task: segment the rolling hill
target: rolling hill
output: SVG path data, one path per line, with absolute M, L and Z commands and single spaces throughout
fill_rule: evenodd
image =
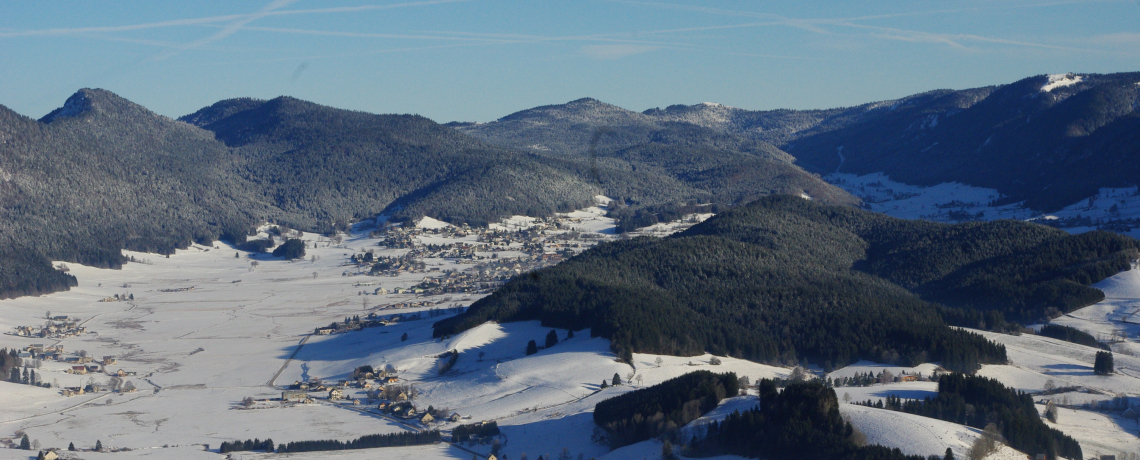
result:
M 769 363 L 793 364 L 804 360 L 830 368 L 864 359 L 912 365 L 934 359 L 950 369 L 973 371 L 979 364 L 1005 361 L 1004 350 L 978 337 L 949 327 L 947 321 L 958 325 L 1001 327 L 1007 318 L 1028 321 L 1076 309 L 1103 299 L 1103 293 L 1088 286 L 1128 268 L 1137 255 L 1137 240 L 1103 231 L 1074 236 L 1040 225 L 1009 221 L 952 225 L 898 219 L 843 206 L 825 206 L 795 197 L 768 197 L 722 213 L 677 235 L 661 239 L 645 238 L 602 244 L 562 264 L 521 276 L 473 305 L 466 313 L 435 323 L 437 337 L 456 333 L 489 321 L 539 320 L 551 327 L 583 329 L 612 340 L 616 353 L 627 358 L 632 352 L 691 355 L 707 352 Z
M 38 121 L 0 106 L 0 244 L 4 245 L 0 275 L 0 298 L 44 293 L 74 285 L 74 279 L 51 268 L 49 260 L 73 261 L 113 269 L 125 262 L 120 248 L 167 254 L 194 241 L 205 242 L 223 238 L 241 242 L 254 224 L 269 221 L 308 231 L 331 232 L 384 213 L 398 221 L 430 216 L 457 223 L 483 224 L 516 214 L 538 216 L 585 207 L 599 194 L 634 198 L 645 205 L 743 202 L 772 193 L 811 194 L 826 202 L 853 203 L 858 200 L 792 164 L 790 158 L 773 148 L 753 152 L 747 142 L 694 143 L 660 134 L 625 155 L 638 161 L 596 161 L 496 146 L 418 116 L 373 114 L 337 109 L 282 96 L 271 100 L 235 99 L 222 101 L 174 121 L 104 90 L 83 89 Z M 685 125 L 711 138 L 726 137 L 707 129 Z

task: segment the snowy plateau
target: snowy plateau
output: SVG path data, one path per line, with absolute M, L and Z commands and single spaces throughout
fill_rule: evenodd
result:
M 558 330 L 560 344 L 526 356 L 526 342 L 541 339 L 550 331 L 535 322 L 487 323 L 452 337 L 432 338 L 432 323 L 471 304 L 484 294 L 419 294 L 405 290 L 424 282 L 425 273 L 366 277 L 348 258 L 374 248 L 376 257 L 396 257 L 409 250 L 380 247 L 366 224 L 336 239 L 305 233 L 306 259 L 290 262 L 265 255 L 248 256 L 223 243 L 194 245 L 171 256 L 126 252 L 139 261 L 114 271 L 69 264 L 80 285 L 65 292 L 0 301 L 0 347 L 23 349 L 34 344 L 61 345 L 66 356 L 80 350 L 93 357 L 114 357 L 115 362 L 89 374 L 69 373 L 73 365 L 44 360 L 37 373 L 60 388 L 107 383 L 120 369 L 138 391 L 124 393 L 98 392 L 64 397 L 59 389 L 0 382 L 0 442 L 13 448 L 24 432 L 42 448 L 59 448 L 66 459 L 232 459 L 291 458 L 450 459 L 487 458 L 489 444 L 453 444 L 304 453 L 217 452 L 220 442 L 258 438 L 282 443 L 434 429 L 447 433 L 457 425 L 494 420 L 500 426 L 502 450 L 511 459 L 557 456 L 565 450 L 573 458 L 660 459 L 661 444 L 651 440 L 612 451 L 593 441 L 592 410 L 599 401 L 697 370 L 732 371 L 753 379 L 791 376 L 792 370 L 724 357 L 715 366 L 711 355 L 685 357 L 633 354 L 633 366 L 617 361 L 606 339 L 590 337 L 590 332 Z M 1038 336 L 979 333 L 1006 346 L 1012 363 L 985 367 L 979 373 L 1026 392 L 1040 393 L 1048 384 L 1072 390 L 1033 398 L 1043 405 L 1051 398 L 1062 407 L 1056 427 L 1081 442 L 1086 456 L 1140 452 L 1139 425 L 1109 406 L 1123 398 L 1130 405 L 1140 404 L 1140 270 L 1132 269 L 1100 282 L 1107 299 L 1056 320 L 1101 337 L 1115 337 L 1116 375 L 1094 376 L 1092 365 L 1096 349 Z M 941 454 L 949 447 L 959 459 L 981 433 L 975 428 L 898 412 L 842 403 L 840 412 L 872 442 L 920 455 Z M 280 402 L 283 389 L 295 382 L 351 382 L 355 368 L 393 369 L 398 383 L 414 385 L 416 407 L 444 408 L 459 415 L 458 421 L 402 419 L 383 414 L 368 399 L 369 388 L 345 387 L 343 400 L 312 392 L 309 403 Z M 879 177 L 836 176 L 831 178 L 869 194 L 918 194 L 874 203 L 871 208 L 907 217 L 937 218 L 943 200 L 985 203 L 993 193 L 952 184 L 913 190 Z M 842 401 L 880 400 L 890 395 L 917 399 L 936 393 L 935 382 L 900 382 L 835 388 Z M 589 236 L 594 242 L 615 239 L 614 222 L 605 217 L 605 198 L 596 207 L 557 216 L 562 231 Z M 11 334 L 18 326 L 42 324 L 48 315 L 80 318 L 84 333 L 60 339 L 29 338 Z M 824 378 L 884 371 L 930 375 L 936 362 L 907 369 L 863 361 L 827 374 L 816 368 L 812 373 Z M 475 236 L 447 236 L 447 223 L 424 219 L 416 244 L 470 243 L 483 256 Z M 753 394 L 731 398 L 682 430 L 697 435 L 705 424 L 757 404 Z M 381 326 L 319 336 L 314 330 L 352 316 L 398 319 Z M 1117 199 L 1120 213 L 1140 213 L 1140 199 L 1126 191 L 1111 192 L 1086 204 L 1098 210 Z M 428 275 L 475 270 L 469 261 L 444 257 L 423 259 Z M 698 215 L 641 230 L 643 234 L 668 235 L 710 216 Z M 509 232 L 543 224 L 541 220 L 517 215 L 492 227 Z M 0 459 L 33 459 L 36 452 L 0 447 Z M 1014 208 L 985 208 L 987 216 L 1034 217 Z M 450 370 L 440 375 L 441 356 L 454 349 L 461 356 Z M 991 459 L 1023 459 L 1026 455 L 1003 446 Z M 618 374 L 629 383 L 602 389 L 599 382 Z M 497 259 L 524 258 L 521 249 L 496 252 Z M 98 441 L 109 452 L 90 452 Z M 70 442 L 83 452 L 66 452 Z

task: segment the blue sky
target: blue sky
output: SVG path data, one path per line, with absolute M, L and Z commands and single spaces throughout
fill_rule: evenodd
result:
M 181 116 L 222 99 L 245 96 L 267 99 L 284 94 L 336 107 L 379 113 L 417 113 L 439 121 L 487 121 L 530 107 L 592 97 L 634 110 L 710 101 L 750 109 L 837 107 L 894 98 L 937 88 L 964 88 L 1005 83 L 1041 73 L 1140 71 L 1140 0 L 1068 1 L 993 0 L 941 1 L 724 1 L 642 2 L 636 1 L 294 0 L 162 2 L 115 0 L 45 2 L 17 1 L 0 3 L 0 104 L 38 119 L 82 87 L 105 88 L 169 117 Z

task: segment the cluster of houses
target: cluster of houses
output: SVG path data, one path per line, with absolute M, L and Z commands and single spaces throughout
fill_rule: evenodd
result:
M 113 296 L 104 298 L 99 300 L 99 302 L 118 302 L 123 301 L 134 300 L 133 292 L 132 294 L 114 294 Z
M 24 337 L 37 337 L 44 338 L 61 339 L 82 334 L 86 332 L 86 328 L 80 325 L 79 318 L 70 318 L 67 316 L 54 316 L 49 319 L 43 327 L 31 326 L 17 326 L 14 331 L 13 335 Z
M 31 360 L 36 359 L 46 361 L 57 361 L 74 365 L 66 372 L 77 374 L 100 372 L 100 365 L 105 366 L 116 364 L 117 360 L 114 356 L 103 356 L 101 360 L 97 360 L 83 352 L 71 355 L 64 355 L 64 348 L 62 344 L 58 344 L 47 346 L 43 344 L 31 344 L 17 354 L 18 358 Z

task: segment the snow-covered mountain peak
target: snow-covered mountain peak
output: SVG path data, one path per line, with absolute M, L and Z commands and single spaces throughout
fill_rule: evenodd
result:
M 1057 88 L 1069 86 L 1079 83 L 1084 80 L 1083 76 L 1070 73 L 1065 74 L 1056 74 L 1048 75 L 1048 80 L 1046 84 L 1040 88 L 1042 92 L 1050 92 Z

